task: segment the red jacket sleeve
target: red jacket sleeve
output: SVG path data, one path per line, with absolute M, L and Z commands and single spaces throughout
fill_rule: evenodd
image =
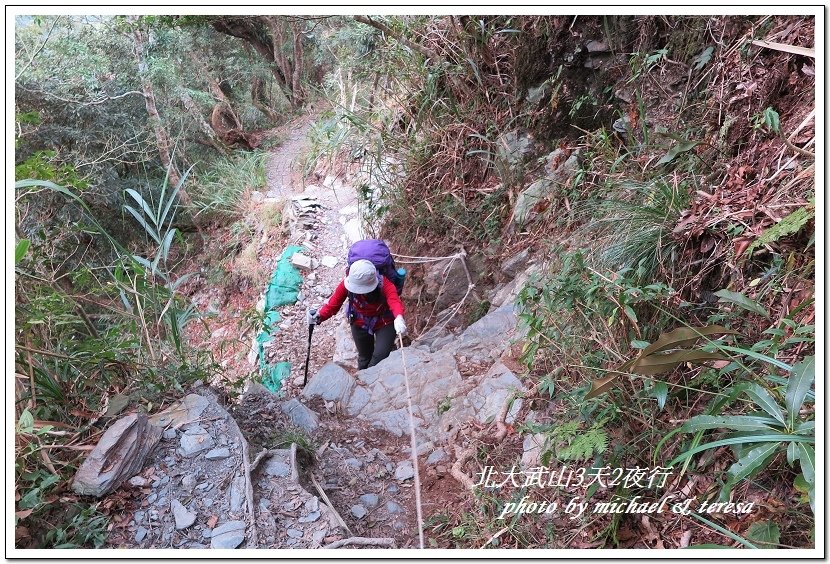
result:
M 346 289 L 343 281 L 341 281 L 330 298 L 328 300 L 318 311 L 320 321 L 322 322 L 336 314 L 340 309 L 345 301 L 348 297 L 348 292 Z
M 387 304 L 395 317 L 404 315 L 404 308 L 393 282 L 384 276 L 384 282 L 382 287 L 382 291 L 386 299 Z

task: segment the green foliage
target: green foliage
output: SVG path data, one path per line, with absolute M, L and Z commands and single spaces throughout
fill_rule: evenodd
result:
M 779 222 L 773 226 L 767 229 L 757 238 L 751 243 L 746 252 L 747 256 L 751 256 L 754 250 L 776 242 L 782 238 L 799 232 L 815 215 L 815 209 L 813 204 L 799 208 L 789 214 Z
M 638 280 L 652 281 L 658 273 L 670 271 L 678 259 L 678 243 L 671 233 L 689 200 L 689 188 L 683 183 L 675 183 L 672 179 L 659 177 L 647 183 L 623 183 L 619 187 L 623 197 L 605 200 L 593 206 L 595 224 L 599 227 L 605 248 L 599 257 L 602 264 L 609 268 L 636 268 Z
M 552 426 L 545 434 L 546 440 L 541 457 L 542 465 L 548 465 L 552 457 L 562 462 L 588 460 L 605 452 L 608 446 L 608 436 L 604 429 L 605 421 L 597 422 L 586 430 L 580 429 L 581 424 L 578 420 Z
M 212 160 L 212 165 L 204 171 L 199 172 L 191 190 L 192 204 L 195 216 L 203 216 L 207 219 L 216 220 L 228 220 L 240 217 L 245 204 L 245 200 L 252 191 L 259 190 L 266 185 L 265 165 L 268 155 L 260 151 L 234 153 L 231 157 Z
M 688 420 L 678 431 L 682 433 L 699 433 L 709 430 L 729 431 L 727 438 L 692 447 L 684 451 L 670 462 L 670 466 L 683 462 L 700 452 L 729 444 L 735 448 L 737 461 L 727 470 L 727 478 L 721 493 L 721 499 L 728 499 L 730 493 L 737 483 L 756 474 L 771 463 L 774 453 L 785 451 L 790 466 L 798 459 L 808 489 L 811 507 L 814 507 L 815 466 L 814 439 L 815 421 L 801 415 L 802 406 L 814 381 L 815 357 L 810 357 L 793 367 L 786 367 L 791 371 L 786 386 L 784 405 L 780 403 L 769 390 L 756 383 L 748 382 L 740 383 L 725 391 L 726 400 L 719 400 L 710 409 L 710 414 L 696 416 Z M 748 415 L 713 415 L 741 396 L 747 396 L 754 410 Z

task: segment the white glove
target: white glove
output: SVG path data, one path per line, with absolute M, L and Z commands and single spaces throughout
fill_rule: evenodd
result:
M 394 320 L 394 326 L 395 330 L 398 335 L 404 335 L 407 330 L 405 322 L 403 316 L 397 316 Z
M 319 315 L 316 310 L 307 310 L 307 325 L 314 325 L 319 324 L 320 320 L 319 319 Z

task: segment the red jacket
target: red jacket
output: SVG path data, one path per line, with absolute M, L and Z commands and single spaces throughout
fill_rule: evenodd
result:
M 364 327 L 362 316 L 368 318 L 378 318 L 373 330 L 376 331 L 392 323 L 395 317 L 404 315 L 404 308 L 393 282 L 383 276 L 381 287 L 381 291 L 385 299 L 373 304 L 367 304 L 362 300 L 353 300 L 352 306 L 361 316 L 356 317 L 355 322 L 359 327 Z M 343 281 L 341 281 L 330 298 L 319 310 L 319 318 L 321 322 L 335 315 L 349 297 L 349 293 L 345 286 Z

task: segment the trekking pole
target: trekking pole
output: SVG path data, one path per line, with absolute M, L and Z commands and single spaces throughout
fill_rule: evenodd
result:
M 404 373 L 404 377 L 407 393 L 408 410 L 410 430 L 411 448 L 411 457 L 414 469 L 416 508 L 420 546 L 420 549 L 424 549 L 423 518 L 421 506 L 421 492 L 417 446 L 414 423 L 414 418 L 412 406 L 411 395 L 406 364 L 404 357 L 404 349 L 402 336 L 400 333 L 399 336 L 401 359 Z
M 314 326 L 314 324 L 309 324 L 308 344 L 307 355 L 305 363 L 305 370 L 304 374 L 303 387 L 306 385 L 307 381 L 309 364 L 311 347 L 312 337 Z

